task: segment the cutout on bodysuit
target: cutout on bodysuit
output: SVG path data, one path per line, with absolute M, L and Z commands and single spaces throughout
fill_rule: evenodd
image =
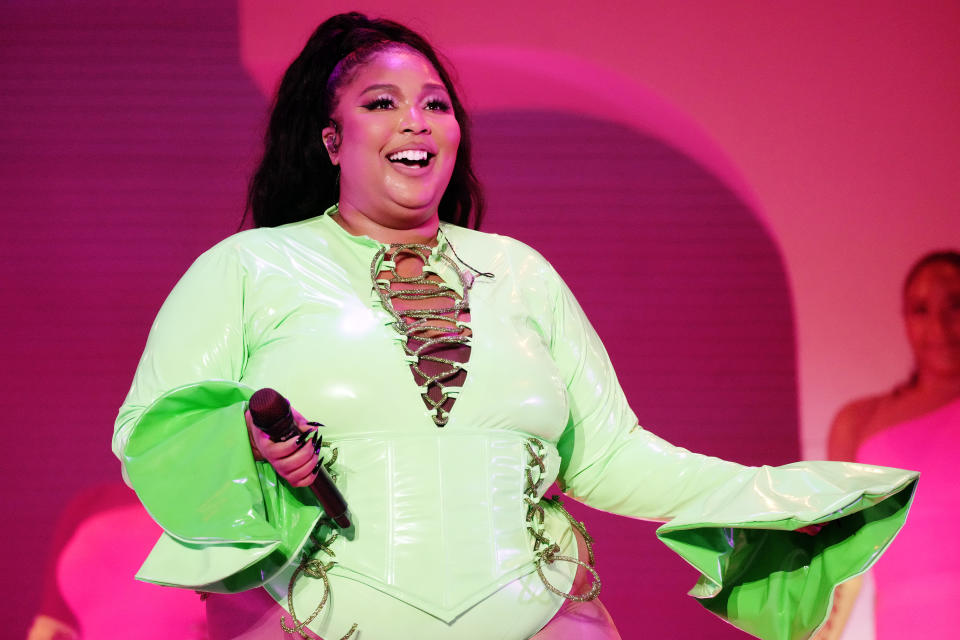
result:
M 393 328 L 406 338 L 404 347 L 415 382 L 422 390 L 421 396 L 436 426 L 446 426 L 457 393 L 465 381 L 467 372 L 464 366 L 470 358 L 469 285 L 455 262 L 442 252 L 433 255 L 434 249 L 424 244 L 395 244 L 383 248 L 375 255 L 371 268 L 371 277 L 383 306 L 394 318 Z M 462 294 L 443 280 L 430 261 L 450 270 L 460 278 Z

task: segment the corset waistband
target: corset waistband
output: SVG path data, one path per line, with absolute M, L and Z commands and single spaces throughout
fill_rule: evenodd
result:
M 338 457 L 334 468 L 337 484 L 349 504 L 353 525 L 352 531 L 338 537 L 329 548 L 333 556 L 320 558 L 323 562 L 335 561 L 329 573 L 360 581 L 448 622 L 513 579 L 535 571 L 533 541 L 527 529 L 527 504 L 523 498 L 530 464 L 526 434 L 510 432 L 439 430 L 422 435 L 397 434 L 393 432 L 368 432 L 337 439 Z M 555 480 L 560 460 L 555 446 L 543 442 L 545 468 L 537 500 Z

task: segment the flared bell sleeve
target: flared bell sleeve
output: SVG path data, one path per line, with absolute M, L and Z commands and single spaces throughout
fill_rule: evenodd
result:
M 640 427 L 618 383 L 605 349 L 568 288 L 547 264 L 542 275 L 552 291 L 550 350 L 566 384 L 570 408 L 569 421 L 558 445 L 562 460 L 558 483 L 565 493 L 594 507 L 632 517 L 667 522 L 657 530 L 657 537 L 702 573 L 691 593 L 709 610 L 755 636 L 772 640 L 809 638 L 827 617 L 836 585 L 867 570 L 874 563 L 904 523 L 918 476 L 915 472 L 849 463 L 800 462 L 780 467 L 747 467 L 678 448 Z M 815 536 L 795 530 L 825 524 Z
M 289 563 L 306 541 L 321 513 L 307 494 L 281 483 L 271 465 L 253 459 L 244 418 L 246 403 L 253 391 L 241 382 L 246 358 L 244 299 L 246 272 L 234 248 L 225 242 L 200 256 L 170 293 L 153 324 L 129 394 L 119 412 L 113 439 L 114 451 L 121 460 L 126 478 L 151 516 L 165 530 L 136 577 L 155 583 L 216 592 L 236 592 L 259 586 Z

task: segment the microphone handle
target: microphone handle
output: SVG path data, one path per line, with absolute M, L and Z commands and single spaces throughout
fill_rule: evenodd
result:
M 254 393 L 249 402 L 249 406 L 254 425 L 269 435 L 272 441 L 279 442 L 297 436 L 301 433 L 294 422 L 289 403 L 282 395 L 270 388 L 263 388 Z M 339 527 L 345 529 L 351 527 L 346 501 L 332 480 L 322 463 L 318 463 L 317 476 L 309 487 L 325 511 Z
M 317 477 L 309 487 L 312 492 L 323 507 L 325 512 L 340 528 L 345 529 L 349 528 L 351 524 L 347 504 L 342 494 L 336 486 L 321 462 L 317 472 Z

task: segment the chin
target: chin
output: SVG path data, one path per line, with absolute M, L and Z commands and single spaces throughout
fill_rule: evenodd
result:
M 436 209 L 446 189 L 447 182 L 443 182 L 443 188 L 438 184 L 427 184 L 421 183 L 392 185 L 393 189 L 387 188 L 383 193 L 397 205 L 404 208 L 413 210 Z
M 439 198 L 432 198 L 396 197 L 393 200 L 395 206 L 407 216 L 413 216 L 422 215 L 426 217 L 434 213 L 438 210 L 439 202 Z

